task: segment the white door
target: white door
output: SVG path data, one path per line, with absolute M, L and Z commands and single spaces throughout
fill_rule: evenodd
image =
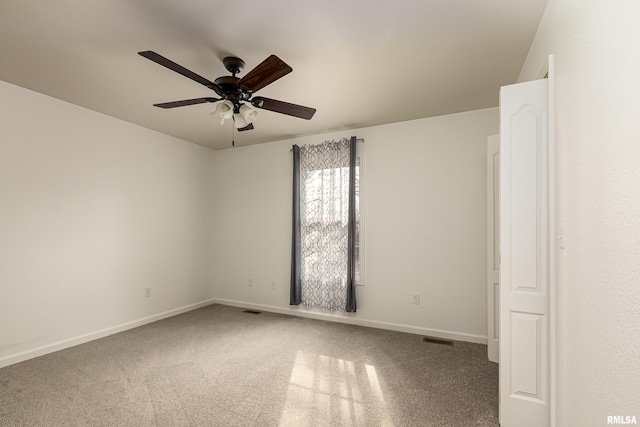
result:
M 500 422 L 502 427 L 521 426 L 545 427 L 550 423 L 549 297 L 550 293 L 549 188 L 548 105 L 548 82 L 546 79 L 502 87 L 500 94 L 500 194 L 500 242 L 501 252 L 500 275 Z
M 500 247 L 499 242 L 500 231 L 499 216 L 499 196 L 500 158 L 499 154 L 500 142 L 499 135 L 488 136 L 487 157 L 487 307 L 488 359 L 493 362 L 499 363 L 499 300 L 500 296 L 499 277 Z

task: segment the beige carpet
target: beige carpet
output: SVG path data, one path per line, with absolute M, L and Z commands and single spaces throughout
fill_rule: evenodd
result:
M 249 314 L 239 308 L 214 305 L 72 348 L 0 369 L 0 426 L 362 426 L 497 426 L 498 366 L 487 360 L 486 346 L 460 342 L 450 346 L 423 342 L 421 336 L 267 313 Z

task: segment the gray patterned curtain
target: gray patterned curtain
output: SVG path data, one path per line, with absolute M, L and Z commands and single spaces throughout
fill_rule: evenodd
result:
M 356 312 L 354 285 L 355 235 L 355 136 L 350 140 L 345 138 L 340 141 L 327 141 L 319 145 L 293 147 L 294 157 L 293 230 L 291 293 L 291 304 L 302 304 L 306 307 L 313 307 L 325 310 Z
M 293 153 L 293 202 L 292 252 L 290 298 L 290 305 L 297 305 L 301 304 L 301 273 L 300 275 L 301 263 L 300 236 L 300 175 L 299 171 L 300 165 L 300 148 L 295 144 L 292 149 Z

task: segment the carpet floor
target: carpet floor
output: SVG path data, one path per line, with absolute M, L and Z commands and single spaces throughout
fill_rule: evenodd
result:
M 259 314 L 244 313 L 243 309 L 217 304 L 0 369 L 0 426 L 9 426 L 397 426 L 498 426 L 498 365 L 488 361 L 486 346 L 458 341 L 452 346 L 423 342 L 422 336 L 263 312 Z

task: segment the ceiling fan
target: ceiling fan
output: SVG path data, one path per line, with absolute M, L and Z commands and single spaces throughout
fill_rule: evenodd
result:
M 153 51 L 137 52 L 142 56 L 213 90 L 220 98 L 206 97 L 154 104 L 154 106 L 165 109 L 205 103 L 213 103 L 221 101 L 213 114 L 220 118 L 222 123 L 226 119 L 233 119 L 238 131 L 244 131 L 253 129 L 253 119 L 258 112 L 246 104 L 254 107 L 308 120 L 312 118 L 315 113 L 316 109 L 264 97 L 253 97 L 254 93 L 291 72 L 292 68 L 275 55 L 271 55 L 242 78 L 236 77 L 244 68 L 245 64 L 243 60 L 234 56 L 225 57 L 222 61 L 225 67 L 232 75 L 215 78 L 213 82 L 197 74 Z

